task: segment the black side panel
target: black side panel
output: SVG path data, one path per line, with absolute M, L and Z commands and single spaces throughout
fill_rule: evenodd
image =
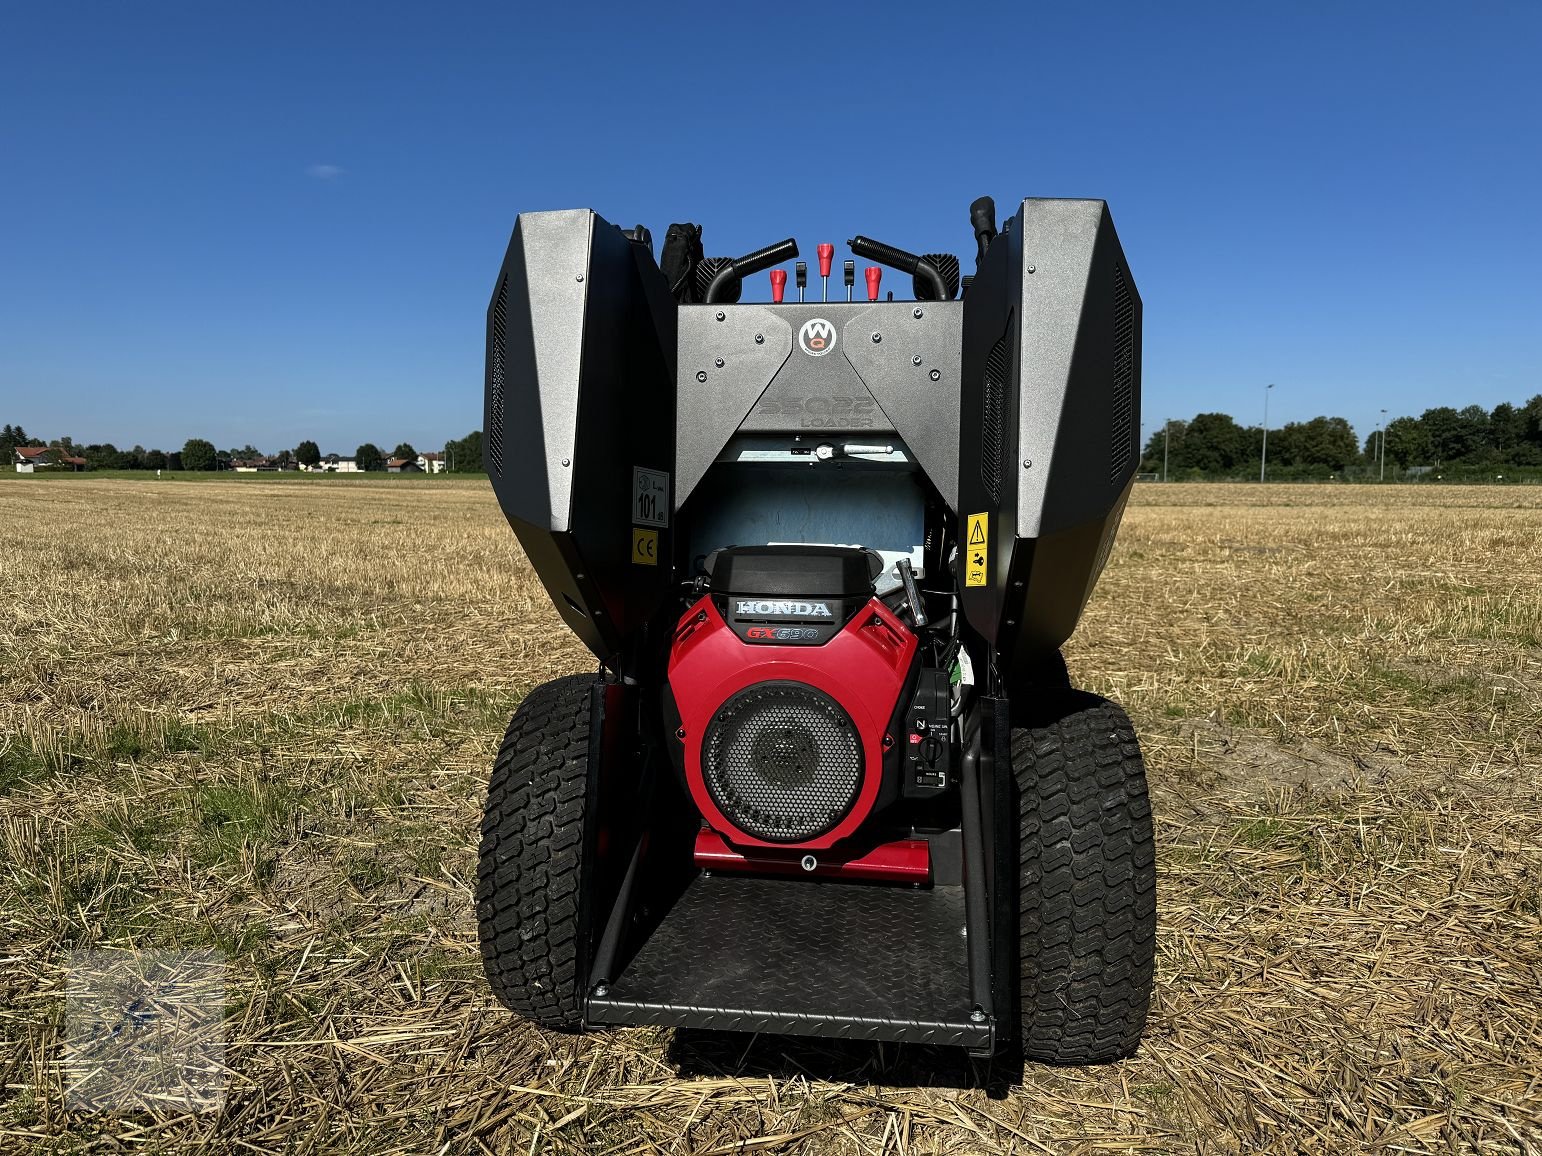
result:
M 485 421 L 485 463 L 501 506 L 564 620 L 590 649 L 603 658 L 616 654 L 657 606 L 671 578 L 671 526 L 642 526 L 653 565 L 634 563 L 634 467 L 647 468 L 667 478 L 674 462 L 673 364 L 675 305 L 650 252 L 588 210 L 521 214 L 489 307 Z M 667 491 L 659 505 L 666 517 L 671 506 Z
M 1028 667 L 1068 638 L 1105 562 L 1133 479 L 1138 455 L 1141 302 L 1104 202 L 1027 199 L 1007 231 L 994 241 L 964 304 L 964 393 L 960 443 L 960 523 L 967 537 L 970 515 L 986 514 L 986 581 L 970 586 L 965 558 L 964 612 L 971 625 L 1000 650 L 1010 667 Z

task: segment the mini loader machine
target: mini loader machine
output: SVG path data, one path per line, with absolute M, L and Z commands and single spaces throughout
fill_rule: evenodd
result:
M 796 263 L 796 300 L 784 299 L 793 239 L 735 259 L 703 257 L 698 226 L 672 225 L 657 260 L 646 228 L 620 229 L 587 210 L 520 214 L 488 309 L 484 461 L 501 507 L 560 616 L 599 660 L 598 673 L 545 682 L 518 706 L 493 768 L 482 830 L 477 905 L 484 970 L 497 997 L 516 1014 L 554 1030 L 637 1024 L 930 1043 L 1072 1065 L 1118 1059 L 1138 1046 L 1154 974 L 1155 874 L 1151 818 L 1137 736 L 1118 705 L 1071 687 L 1060 654 L 1107 559 L 1136 470 L 1142 305 L 1104 202 L 1029 198 L 999 230 L 989 197 L 971 206 L 977 270 L 962 282 L 955 255 L 916 255 L 861 236 L 849 241 L 867 289 L 854 302 L 855 262 L 845 260 L 844 301 L 827 299 L 833 247 L 819 245 L 819 299 Z M 740 302 L 745 279 L 771 269 L 771 302 Z M 910 300 L 878 299 L 884 269 L 907 276 Z

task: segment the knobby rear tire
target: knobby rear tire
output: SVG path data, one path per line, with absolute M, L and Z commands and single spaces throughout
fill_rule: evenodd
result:
M 1095 695 L 1072 691 L 1046 697 L 1012 733 L 1012 763 L 1019 795 L 1019 818 L 1022 1047 L 1026 1059 L 1057 1064 L 1095 1064 L 1134 1054 L 1146 1022 L 1153 986 L 1156 921 L 1156 887 L 1153 831 L 1143 763 L 1134 729 L 1122 708 Z
M 482 961 L 492 992 L 510 1011 L 545 1028 L 572 1031 L 582 1028 L 582 882 L 586 819 L 592 675 L 563 677 L 534 688 L 514 714 L 493 766 L 482 825 L 476 903 Z

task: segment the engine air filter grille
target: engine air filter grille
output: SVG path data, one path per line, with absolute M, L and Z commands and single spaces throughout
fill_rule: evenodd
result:
M 738 692 L 717 710 L 703 737 L 701 755 L 704 782 L 714 804 L 735 827 L 751 836 L 771 842 L 800 842 L 831 831 L 852 810 L 862 782 L 864 759 L 860 734 L 848 714 L 834 699 L 814 688 L 797 682 L 765 682 Z

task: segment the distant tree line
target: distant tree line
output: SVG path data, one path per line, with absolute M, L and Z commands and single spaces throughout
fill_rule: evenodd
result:
M 1521 405 L 1499 404 L 1491 412 L 1476 404 L 1462 409 L 1435 407 L 1416 417 L 1397 417 L 1361 441 L 1345 418 L 1321 416 L 1267 430 L 1269 476 L 1282 478 L 1340 475 L 1379 476 L 1383 435 L 1387 477 L 1402 476 L 1411 469 L 1466 471 L 1542 466 L 1542 394 Z M 1140 470 L 1160 474 L 1165 466 L 1169 478 L 1257 477 L 1264 446 L 1264 430 L 1259 426 L 1243 427 L 1225 413 L 1202 413 L 1189 420 L 1173 420 L 1157 428 L 1144 445 Z
M 47 442 L 28 435 L 21 425 L 6 424 L 0 431 L 0 466 L 8 470 L 17 448 L 46 446 L 85 460 L 89 470 L 163 470 L 212 471 L 231 468 L 231 462 L 265 459 L 282 466 L 293 465 L 314 468 L 321 463 L 323 455 L 315 440 L 302 440 L 296 447 L 267 454 L 251 445 L 220 450 L 208 439 L 191 438 L 178 450 L 169 452 L 137 445 L 122 451 L 111 443 L 81 445 L 66 436 Z M 443 452 L 447 470 L 459 473 L 482 473 L 482 434 L 479 430 L 445 444 Z M 411 443 L 403 441 L 387 454 L 371 441 L 358 446 L 353 455 L 361 471 L 384 471 L 390 458 L 414 460 L 420 455 Z

